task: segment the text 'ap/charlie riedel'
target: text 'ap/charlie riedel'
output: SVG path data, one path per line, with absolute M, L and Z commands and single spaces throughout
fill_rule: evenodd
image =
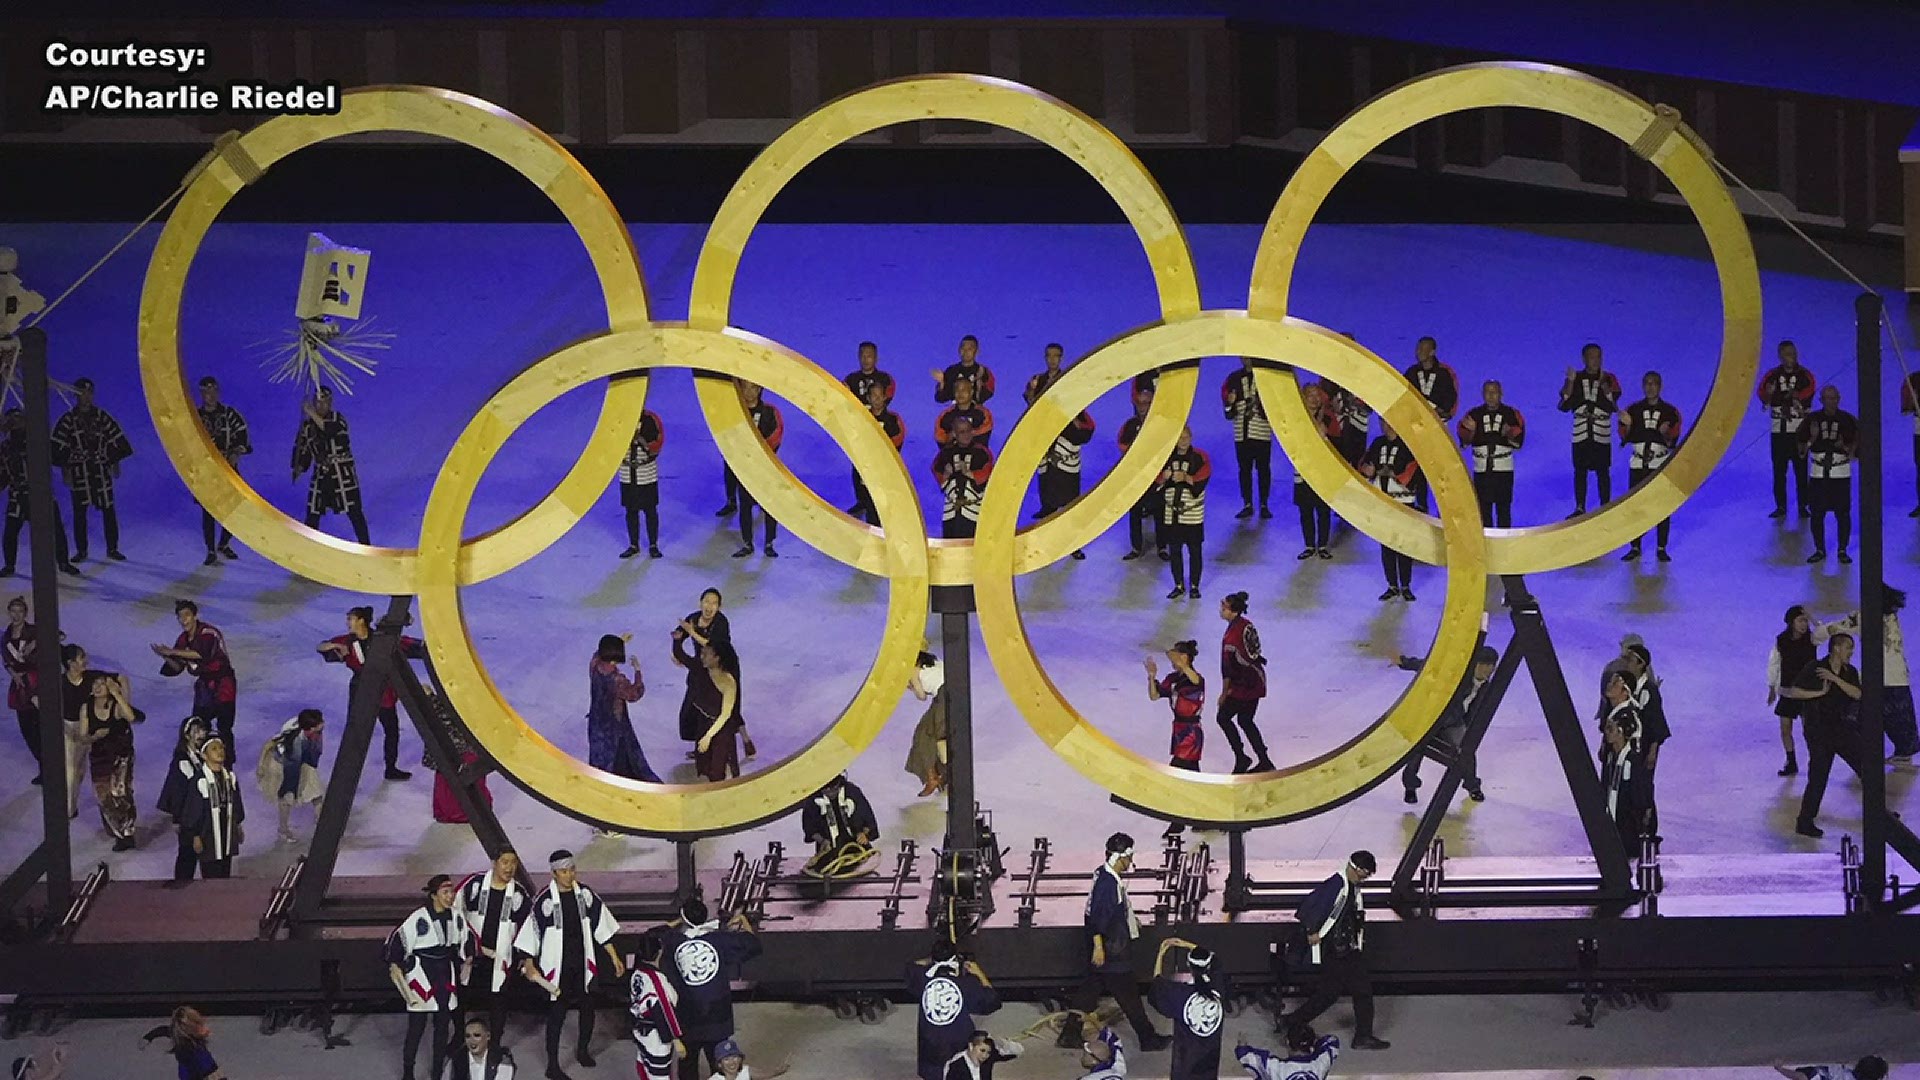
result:
M 203 44 L 123 42 L 116 44 L 82 44 L 55 39 L 45 46 L 42 56 L 51 76 L 41 102 L 46 112 L 133 115 L 228 113 L 322 115 L 339 112 L 341 90 L 338 82 L 297 80 L 281 83 L 264 80 L 239 80 L 206 84 L 182 78 L 208 66 L 211 48 Z

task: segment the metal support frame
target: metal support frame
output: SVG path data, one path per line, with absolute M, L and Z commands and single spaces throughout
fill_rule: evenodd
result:
M 998 851 L 982 851 L 981 812 L 975 797 L 974 752 L 971 700 L 971 635 L 975 598 L 971 586 L 935 586 L 932 591 L 932 610 L 940 616 L 945 681 L 948 754 L 945 773 L 948 798 L 946 833 L 929 892 L 930 917 L 937 925 L 944 921 L 958 944 L 994 910 L 990 883 L 998 864 Z

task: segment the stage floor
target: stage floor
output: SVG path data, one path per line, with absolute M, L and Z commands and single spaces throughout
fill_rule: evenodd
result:
M 650 689 L 633 714 L 652 762 L 681 781 L 692 775 L 673 727 L 682 681 L 666 660 L 668 630 L 709 584 L 723 590 L 742 656 L 759 767 L 787 756 L 823 729 L 861 683 L 876 645 L 886 586 L 784 540 L 779 559 L 732 560 L 733 523 L 716 521 L 720 466 L 683 372 L 655 379 L 648 405 L 665 419 L 663 561 L 614 559 L 624 542 L 616 496 L 544 555 L 466 593 L 466 614 L 496 680 L 539 731 L 584 758 L 585 663 L 598 634 L 632 631 Z M 1599 669 L 1628 630 L 1650 642 L 1675 732 L 1660 769 L 1663 830 L 1671 866 L 1757 854 L 1827 856 L 1837 904 L 1839 837 L 1859 830 L 1858 784 L 1843 770 L 1829 794 L 1821 842 L 1792 835 L 1802 780 L 1776 777 L 1782 754 L 1764 683 L 1766 652 L 1788 604 L 1834 615 L 1854 606 L 1852 568 L 1808 565 L 1805 527 L 1770 521 L 1764 420 L 1754 408 L 1721 469 L 1675 520 L 1672 564 L 1598 562 L 1531 579 L 1580 707 L 1590 708 Z M 1710 382 L 1720 321 L 1711 271 L 1693 233 L 1659 229 L 1554 234 L 1491 228 L 1394 226 L 1316 228 L 1305 249 L 1295 310 L 1408 363 L 1416 336 L 1432 332 L 1469 393 L 1494 376 L 1532 423 L 1520 464 L 1518 520 L 1555 521 L 1569 511 L 1566 425 L 1552 398 L 1583 341 L 1600 340 L 1623 384 L 1656 367 L 1690 424 Z M 1139 660 L 1180 638 L 1200 639 L 1204 671 L 1213 672 L 1217 597 L 1246 589 L 1272 661 L 1273 688 L 1260 717 L 1279 761 L 1298 761 L 1333 747 L 1382 712 L 1408 681 L 1392 657 L 1427 651 L 1440 604 L 1437 572 L 1416 570 L 1417 604 L 1383 603 L 1376 544 L 1339 530 L 1334 561 L 1301 563 L 1286 466 L 1276 461 L 1275 519 L 1238 521 L 1231 443 L 1212 396 L 1233 361 L 1204 363 L 1195 439 L 1215 457 L 1203 601 L 1166 602 L 1167 569 L 1155 560 L 1126 563 L 1123 528 L 1020 583 L 1025 619 L 1055 682 L 1120 741 L 1153 758 L 1165 753 L 1166 713 L 1145 699 Z M 103 668 L 133 671 L 135 699 L 152 717 L 139 732 L 140 849 L 109 853 L 88 788 L 74 834 L 77 868 L 106 860 L 119 880 L 165 877 L 175 848 L 152 804 L 190 688 L 157 678 L 148 643 L 173 639 L 172 599 L 189 595 L 227 634 L 239 674 L 243 772 L 266 735 L 304 705 L 344 717 L 346 673 L 311 652 L 361 598 L 302 582 L 243 549 L 240 562 L 202 569 L 196 510 L 164 461 L 138 395 L 132 337 L 151 230 L 49 320 L 55 375 L 91 375 L 137 447 L 120 486 L 127 563 L 88 562 L 84 579 L 62 579 L 65 626 Z M 1047 340 L 1077 355 L 1156 314 L 1136 240 L 1116 227 L 821 227 L 763 229 L 744 262 L 734 322 L 799 349 L 834 371 L 853 368 L 853 343 L 871 337 L 901 384 L 909 460 L 932 517 L 930 366 L 950 362 L 957 337 L 973 331 L 999 378 L 998 423 L 1008 429 Z M 432 476 L 457 433 L 493 388 L 536 357 L 604 323 L 578 243 L 561 228 L 325 225 L 334 239 L 375 251 L 367 310 L 400 336 L 375 377 L 346 399 L 377 542 L 411 544 Z M 281 226 L 217 226 L 190 284 L 185 342 L 191 374 L 218 373 L 252 423 L 257 455 L 242 467 L 272 500 L 297 513 L 306 493 L 282 472 L 297 413 L 286 387 L 267 387 L 246 347 L 285 328 L 303 232 Z M 1044 749 L 1012 710 L 975 641 L 979 791 L 1018 867 L 1034 835 L 1052 838 L 1056 870 L 1091 863 L 1109 831 L 1155 836 L 1160 825 L 1123 811 Z M 1479 757 L 1489 800 L 1461 804 L 1442 833 L 1454 858 L 1577 855 L 1583 839 L 1527 681 L 1510 692 Z M 477 868 L 484 858 L 465 826 L 433 824 L 417 737 L 402 739 L 412 781 L 364 780 L 339 873 L 420 877 Z M 1791 336 L 1819 379 L 1850 378 L 1853 290 L 1763 243 L 1767 344 Z M 570 464 L 598 403 L 591 390 L 566 396 L 516 437 L 482 487 L 469 532 L 501 523 Z M 1333 859 L 1365 846 L 1390 865 L 1417 821 L 1393 781 L 1336 811 L 1250 837 L 1252 859 Z M 493 789 L 510 836 L 538 869 L 550 848 L 573 847 L 585 872 L 670 868 L 670 843 L 601 838 L 496 779 Z M 905 695 L 892 723 L 851 771 L 874 802 L 885 838 L 938 843 L 944 810 L 900 769 L 920 707 Z M 53 295 L 112 241 L 113 228 L 32 226 L 0 230 L 20 250 L 26 283 Z M 636 232 L 659 318 L 681 318 L 702 228 L 670 225 Z M 1225 227 L 1191 230 L 1207 304 L 1242 306 L 1257 230 Z M 1886 426 L 1889 578 L 1915 584 L 1908 426 L 1896 414 Z M 0 747 L 2 859 L 9 865 L 37 842 L 39 805 L 25 752 L 11 735 Z M 846 462 L 813 424 L 789 409 L 783 460 L 834 504 L 848 502 Z M 272 808 L 256 797 L 237 874 L 273 880 L 300 848 L 273 842 Z M 775 838 L 799 845 L 797 821 L 699 843 L 699 863 L 711 871 Z M 1117 392 L 1100 402 L 1088 474 L 1104 475 L 1127 404 Z M 1912 771 L 1889 772 L 1891 804 L 1920 813 Z M 1214 731 L 1204 767 L 1223 772 L 1231 759 Z M 1494 644 L 1508 634 L 1491 588 Z

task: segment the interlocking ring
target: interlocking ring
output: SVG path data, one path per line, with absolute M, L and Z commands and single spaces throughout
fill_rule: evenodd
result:
M 1640 138 L 1651 131 L 1658 140 L 1646 156 L 1675 186 L 1705 232 L 1717 272 L 1723 308 L 1723 333 L 1717 374 L 1705 406 L 1690 433 L 1663 469 L 1620 500 L 1572 520 L 1512 529 L 1487 528 L 1489 569 L 1496 574 L 1535 573 L 1579 564 L 1642 535 L 1697 491 L 1731 444 L 1757 376 L 1761 329 L 1761 297 L 1755 257 L 1743 217 L 1691 130 L 1618 87 L 1568 69 L 1538 64 L 1496 63 L 1449 68 L 1405 83 L 1366 103 L 1335 127 L 1296 171 L 1269 217 L 1255 259 L 1249 303 L 1251 313 L 1274 318 L 1286 314 L 1293 271 L 1306 229 L 1336 182 L 1379 145 L 1417 124 L 1471 108 L 1516 107 L 1549 111 L 1591 124 L 1644 151 Z M 1438 562 L 1446 545 L 1440 524 L 1368 485 L 1326 440 L 1309 417 L 1293 375 L 1269 369 L 1256 372 L 1256 383 L 1276 436 L 1301 477 L 1344 519 L 1364 534 L 1426 563 Z

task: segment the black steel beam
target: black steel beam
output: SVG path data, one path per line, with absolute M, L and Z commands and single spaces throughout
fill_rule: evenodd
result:
M 68 804 L 70 796 L 66 769 L 58 569 L 62 547 L 60 505 L 54 484 L 46 332 L 36 327 L 20 332 L 21 351 L 18 362 L 22 375 L 26 424 L 28 488 L 32 495 L 30 506 L 31 571 L 35 629 L 35 665 L 39 689 L 40 742 L 42 749 L 43 864 L 49 911 L 64 911 L 73 897 L 73 873 Z
M 948 785 L 947 848 L 952 851 L 970 851 L 978 846 L 975 788 L 970 659 L 972 589 L 965 589 L 963 598 L 957 590 L 936 588 L 935 609 L 940 613 L 945 677 L 948 755 L 946 771 Z
M 1863 806 L 1862 881 L 1869 905 L 1883 904 L 1887 890 L 1886 848 L 1888 840 L 1884 761 L 1884 633 L 1881 585 L 1884 580 L 1883 473 L 1881 448 L 1881 298 L 1869 291 L 1856 298 L 1857 430 L 1859 448 L 1855 463 L 1860 473 L 1860 536 L 1859 583 L 1861 622 L 1857 654 L 1862 681 L 1859 705 L 1861 781 Z

